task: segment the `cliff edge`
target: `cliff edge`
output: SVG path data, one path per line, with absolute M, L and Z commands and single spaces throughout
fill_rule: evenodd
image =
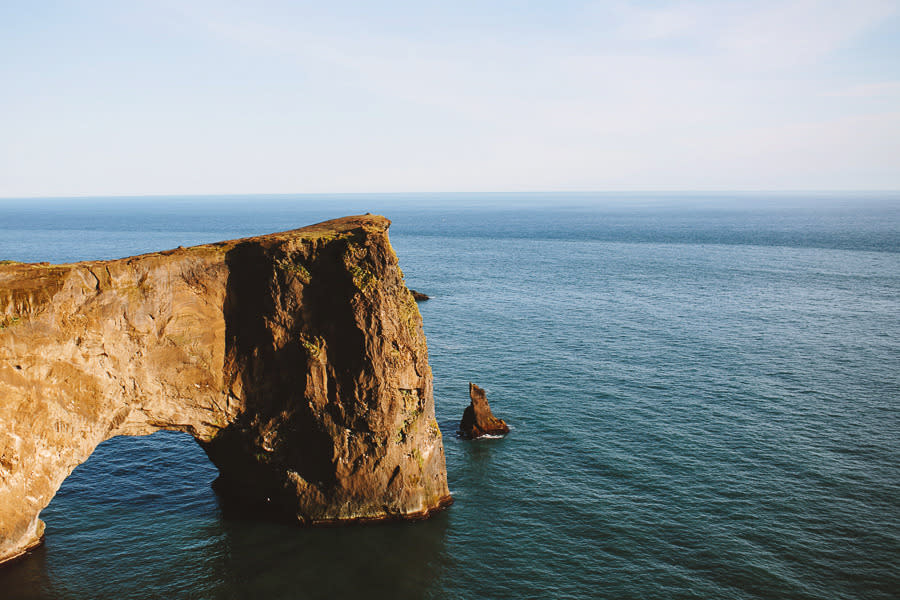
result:
M 41 540 L 43 525 L 38 516 L 73 469 L 88 458 L 98 443 L 118 435 L 146 435 L 162 429 L 185 431 L 196 439 L 220 471 L 217 489 L 266 513 L 311 523 L 425 516 L 450 502 L 441 434 L 435 419 L 431 375 L 420 313 L 405 284 L 387 235 L 389 219 L 367 215 L 339 219 L 292 231 L 114 260 L 57 265 L 0 262 L 0 563 L 16 557 Z

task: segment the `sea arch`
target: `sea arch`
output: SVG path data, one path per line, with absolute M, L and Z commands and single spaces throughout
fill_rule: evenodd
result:
M 114 260 L 57 265 L 8 263 L 0 266 L 0 562 L 13 559 L 40 541 L 44 527 L 39 515 L 69 473 L 87 459 L 100 442 L 119 435 L 144 435 L 165 429 L 190 433 L 220 471 L 221 491 L 303 523 L 421 517 L 450 503 L 441 435 L 434 417 L 432 381 L 420 314 L 405 284 L 387 235 L 390 222 L 383 217 L 369 215 L 339 219 L 293 231 Z

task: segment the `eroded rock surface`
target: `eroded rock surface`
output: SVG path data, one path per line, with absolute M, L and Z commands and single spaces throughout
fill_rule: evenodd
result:
M 504 435 L 509 432 L 509 428 L 503 420 L 495 417 L 492 412 L 483 389 L 470 382 L 469 384 L 470 404 L 464 411 L 459 428 L 459 433 L 462 438 L 473 439 L 487 435 Z
M 307 523 L 423 516 L 449 503 L 442 438 L 434 415 L 431 373 L 419 311 L 403 280 L 387 235 L 389 220 L 370 215 L 340 219 L 288 232 L 108 261 L 60 265 L 0 263 L 0 562 L 17 556 L 40 539 L 44 526 L 38 517 L 66 477 L 100 442 L 118 435 L 145 435 L 161 429 L 187 431 L 197 440 L 220 471 L 219 488 L 266 511 Z

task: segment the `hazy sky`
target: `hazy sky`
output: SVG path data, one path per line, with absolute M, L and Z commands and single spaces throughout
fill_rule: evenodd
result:
M 133 0 L 51 2 L 0 0 L 0 197 L 60 195 L 442 191 L 770 189 L 900 189 L 900 1 L 843 1 L 587 2 L 555 0 L 361 2 Z

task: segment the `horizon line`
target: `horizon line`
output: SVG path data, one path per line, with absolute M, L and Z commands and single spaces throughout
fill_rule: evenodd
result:
M 502 195 L 531 196 L 551 194 L 577 195 L 594 194 L 604 195 L 693 194 L 704 195 L 727 194 L 892 194 L 900 194 L 900 189 L 866 189 L 764 188 L 742 188 L 726 189 L 654 189 L 560 190 L 498 191 L 415 191 L 391 192 L 247 192 L 201 193 L 197 192 L 99 194 L 0 196 L 0 202 L 14 200 L 57 200 L 80 199 L 142 199 L 165 198 L 192 198 L 201 199 L 255 197 L 337 197 L 412 196 L 423 195 L 427 196 Z

